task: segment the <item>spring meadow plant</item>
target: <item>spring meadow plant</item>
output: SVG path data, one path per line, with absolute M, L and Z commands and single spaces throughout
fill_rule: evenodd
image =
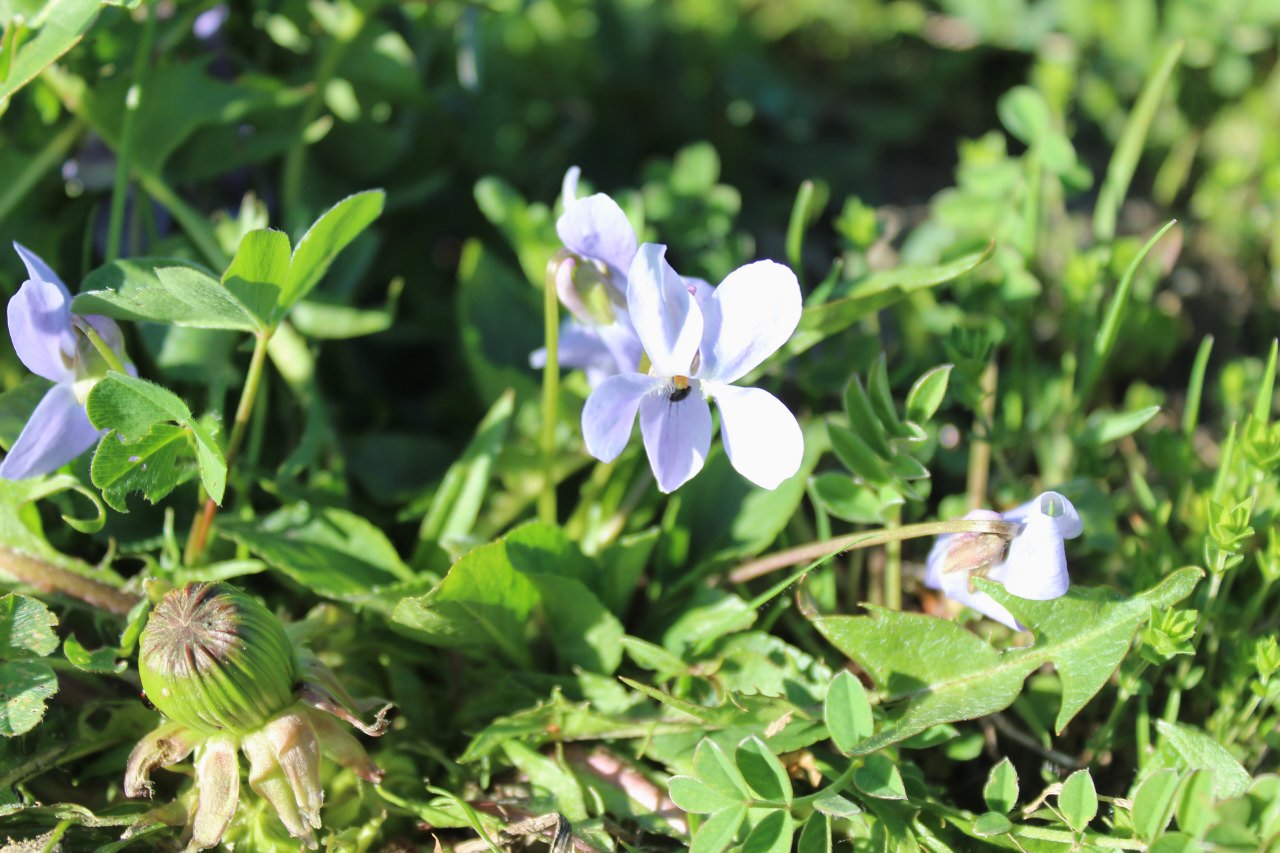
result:
M 1176 0 L 1161 4 L 845 4 L 501 2 L 117 3 L 53 0 L 0 10 L 0 227 L 17 251 L 0 265 L 8 342 L 0 354 L 0 830 L 6 850 L 466 851 L 1271 850 L 1280 845 L 1279 424 L 1277 413 L 1276 13 Z

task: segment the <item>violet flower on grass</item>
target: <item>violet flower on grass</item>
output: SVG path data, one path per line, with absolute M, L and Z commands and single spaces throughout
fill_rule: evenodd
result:
M 55 383 L 44 396 L 0 465 L 0 479 L 22 479 L 51 473 L 92 447 L 103 433 L 92 426 L 85 411 L 85 402 L 92 387 L 110 367 L 87 336 L 92 330 L 122 364 L 125 360 L 122 335 L 114 320 L 99 316 L 76 317 L 71 311 L 71 294 L 57 275 L 38 256 L 15 242 L 14 246 L 30 276 L 8 303 L 7 316 L 10 339 L 19 359 L 32 372 Z
M 971 577 L 978 576 L 1002 583 L 1010 594 L 1030 600 L 1048 600 L 1064 596 L 1070 585 L 1063 540 L 1078 537 L 1083 531 L 1083 523 L 1071 502 L 1060 493 L 1048 491 L 1014 510 L 1001 514 L 988 510 L 974 510 L 963 517 L 967 520 L 1000 520 L 1023 524 L 1022 530 L 1008 543 L 994 534 L 945 534 L 938 537 L 927 558 L 925 586 L 942 591 L 944 595 L 1016 630 L 1026 630 L 1002 604 L 986 593 L 973 588 Z
M 638 414 L 645 448 L 660 489 L 669 493 L 699 473 L 711 445 L 712 421 L 708 401 L 714 399 L 721 413 L 721 432 L 731 464 L 749 481 L 771 490 L 798 471 L 803 453 L 803 436 L 794 415 L 774 396 L 763 390 L 732 385 L 781 347 L 796 328 L 802 308 L 798 282 L 789 268 L 771 261 L 759 261 L 736 269 L 699 305 L 692 288 L 665 260 L 666 246 L 647 244 L 640 247 L 628 272 L 627 307 L 651 367 L 647 373 L 632 371 L 609 377 L 596 387 L 586 402 L 581 420 L 587 450 L 600 461 L 613 461 L 626 446 Z

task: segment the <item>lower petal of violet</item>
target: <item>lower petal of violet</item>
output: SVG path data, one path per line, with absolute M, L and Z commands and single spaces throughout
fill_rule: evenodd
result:
M 0 465 L 0 478 L 17 480 L 51 473 L 82 454 L 96 443 L 101 433 L 93 427 L 75 395 L 71 385 L 63 383 L 56 385 L 48 391 L 36 408 L 19 436 Z
M 600 461 L 609 462 L 616 458 L 628 443 L 641 401 L 647 396 L 659 393 L 664 383 L 657 378 L 635 373 L 625 373 L 609 377 L 596 387 L 585 403 L 582 415 L 582 427 L 584 440 L 589 453 Z
M 701 471 L 710 447 L 712 424 L 709 405 L 697 388 L 691 388 L 688 394 L 677 400 L 668 395 L 652 395 L 641 400 L 639 408 L 642 435 L 649 460 L 660 489 L 669 494 Z
M 721 432 L 726 451 L 735 469 L 753 483 L 767 489 L 774 489 L 798 471 L 802 460 L 804 447 L 803 434 L 795 417 L 777 397 L 761 389 L 717 385 L 713 394 L 721 414 Z

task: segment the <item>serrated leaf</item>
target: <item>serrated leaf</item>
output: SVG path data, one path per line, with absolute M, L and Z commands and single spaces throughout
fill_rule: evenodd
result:
M 888 757 L 881 753 L 874 753 L 867 756 L 862 766 L 856 769 L 853 775 L 853 784 L 865 795 L 879 799 L 900 800 L 906 799 L 906 794 L 902 779 L 897 767 Z
M 805 822 L 801 829 L 796 848 L 796 853 L 830 853 L 833 849 L 830 822 L 826 814 L 816 810 Z
M 9 660 L 47 656 L 57 648 L 58 638 L 54 628 L 58 623 L 58 617 L 39 600 L 17 593 L 9 593 L 0 598 L 0 660 Z
M 873 616 L 825 616 L 813 621 L 825 638 L 869 672 L 891 711 L 886 725 L 856 748 L 856 754 L 869 754 L 939 724 L 980 717 L 1007 708 L 1021 692 L 1023 679 L 1046 663 L 1054 663 L 1063 684 L 1063 697 L 1056 724 L 1059 732 L 1104 684 L 1123 659 L 1139 626 L 1148 618 L 1152 608 L 1166 609 L 1189 595 L 1204 572 L 1191 566 L 1173 572 L 1156 586 L 1127 599 L 1110 590 L 1073 588 L 1064 597 L 1049 601 L 1030 601 L 1007 594 L 999 584 L 978 580 L 978 584 L 1011 610 L 1017 618 L 1037 633 L 1036 645 L 1002 653 L 952 621 L 870 607 Z
M 754 736 L 744 739 L 735 749 L 735 762 L 750 790 L 762 799 L 774 802 L 791 802 L 792 790 L 790 779 L 780 761 L 763 741 Z
M 861 741 L 871 736 L 873 729 L 872 709 L 864 687 L 854 675 L 846 670 L 839 673 L 829 685 L 824 707 L 824 718 L 833 741 L 841 752 L 849 755 Z
M 99 314 L 122 320 L 164 323 L 186 327 L 257 332 L 265 328 L 264 323 L 220 281 L 206 270 L 180 261 L 145 258 L 113 262 L 94 272 L 85 281 L 85 290 L 73 299 L 73 310 L 81 314 Z
M 202 482 L 208 495 L 217 503 L 221 503 L 226 483 L 226 465 L 220 449 L 202 425 L 195 420 L 186 404 L 172 392 L 154 383 L 112 371 L 93 386 L 87 401 L 86 410 L 90 421 L 98 429 L 116 430 L 127 441 L 137 441 L 148 435 L 155 424 L 173 421 L 192 434 L 196 442 L 196 453 Z
M 668 791 L 672 802 L 678 807 L 687 812 L 697 814 L 712 814 L 741 803 L 746 798 L 729 796 L 693 777 L 676 775 L 668 781 Z
M 39 660 L 20 660 L 0 663 L 0 735 L 11 737 L 23 734 L 34 728 L 44 715 L 46 702 L 57 690 L 57 678 L 51 667 Z
M 1132 818 L 1135 832 L 1143 839 L 1151 840 L 1164 831 L 1172 817 L 1175 803 L 1174 798 L 1181 780 L 1177 771 L 1169 767 L 1156 771 L 1140 784 L 1133 799 Z
M 258 321 L 262 329 L 271 326 L 288 276 L 291 258 L 291 248 L 287 235 L 279 231 L 260 229 L 248 232 L 242 237 L 235 256 L 223 275 L 221 283 Z
M 90 469 L 92 482 L 101 490 L 107 503 L 118 512 L 127 512 L 127 495 L 139 491 L 150 503 L 155 504 L 194 473 L 194 465 L 184 469 L 178 467 L 178 456 L 187 446 L 187 431 L 167 422 L 152 425 L 148 434 L 134 441 L 125 441 L 118 432 L 111 431 L 100 441 L 94 453 Z
M 728 808 L 709 817 L 695 832 L 689 849 L 691 853 L 722 853 L 733 841 L 747 815 L 746 805 L 739 805 Z
M 1016 771 L 1009 758 L 1005 757 L 999 763 L 992 767 L 983 790 L 983 798 L 989 809 L 1000 814 L 1007 814 L 1015 807 L 1019 793 L 1019 785 Z
M 381 215 L 385 201 L 385 193 L 381 190 L 369 190 L 349 196 L 336 204 L 318 218 L 300 240 L 294 250 L 286 280 L 279 299 L 281 309 L 285 311 L 314 288 L 323 276 L 336 256 Z
M 751 830 L 741 846 L 741 853 L 790 853 L 795 829 L 794 822 L 789 813 L 782 810 L 775 810 L 763 817 Z
M 906 419 L 921 425 L 932 418 L 944 399 L 953 365 L 945 364 L 929 369 L 917 379 L 908 393 L 905 404 Z
M 855 374 L 850 380 L 844 392 L 844 405 L 852 430 L 861 437 L 870 448 L 883 459 L 890 460 L 894 453 L 888 441 L 885 429 L 876 413 L 859 377 Z
M 1207 770 L 1213 772 L 1213 793 L 1221 800 L 1241 795 L 1247 790 L 1251 781 L 1251 775 L 1232 754 L 1218 742 L 1199 730 L 1185 725 L 1157 720 L 1156 727 L 1161 739 L 1159 752 L 1170 749 L 1184 770 Z
M 1097 815 L 1098 803 L 1096 789 L 1089 770 L 1086 768 L 1073 772 L 1064 783 L 1058 797 L 1058 807 L 1068 825 L 1076 832 L 1082 832 Z

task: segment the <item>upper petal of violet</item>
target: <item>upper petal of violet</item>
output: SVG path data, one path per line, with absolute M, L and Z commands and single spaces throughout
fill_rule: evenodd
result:
M 1083 523 L 1073 504 L 1063 495 L 1055 491 L 1046 491 L 1027 503 L 1002 514 L 1005 521 L 1024 522 L 1029 516 L 1042 515 L 1051 519 L 1058 532 L 1063 539 L 1077 538 L 1083 531 Z
M 70 299 L 70 292 L 60 278 L 38 255 L 15 241 L 13 245 L 27 269 L 28 275 L 31 280 L 36 280 L 55 284 Z
M 646 243 L 640 247 L 630 268 L 628 279 L 627 303 L 630 317 L 638 337 L 650 359 L 656 375 L 664 377 L 687 376 L 692 373 L 692 363 L 703 338 L 703 316 L 684 281 L 665 260 L 666 246 Z
M 7 316 L 11 342 L 22 363 L 34 373 L 53 382 L 73 381 L 75 377 L 74 364 L 77 342 L 71 323 L 70 299 L 64 289 L 57 284 L 35 279 L 25 282 L 8 303 Z
M 563 208 L 567 211 L 577 200 L 578 185 L 581 173 L 580 167 L 573 165 L 567 170 L 562 182 L 561 194 Z
M 609 266 L 620 285 L 636 254 L 638 241 L 634 230 L 622 209 L 607 195 L 599 193 L 567 205 L 556 226 L 558 235 L 567 248 L 583 258 L 598 260 Z
M 46 393 L 0 465 L 0 479 L 16 480 L 51 473 L 89 449 L 98 439 L 100 432 L 92 426 L 71 385 L 57 384 Z
M 661 379 L 636 373 L 622 373 L 605 379 L 592 391 L 583 408 L 582 419 L 583 438 L 589 453 L 594 457 L 605 462 L 612 461 L 622 452 L 629 440 L 641 400 L 648 395 L 658 393 L 664 385 Z
M 718 385 L 714 388 L 714 398 L 721 413 L 721 433 L 725 449 L 734 468 L 750 481 L 763 488 L 773 490 L 799 470 L 804 450 L 803 434 L 795 417 L 777 397 L 761 389 Z
M 701 350 L 703 358 L 698 376 L 720 382 L 733 382 L 752 370 L 780 348 L 794 332 L 801 316 L 802 304 L 798 281 L 790 268 L 772 261 L 760 261 L 737 268 L 715 290 L 705 304 L 705 326 Z
M 696 387 L 688 395 L 676 400 L 665 394 L 648 396 L 641 400 L 639 409 L 642 437 L 651 466 L 661 492 L 670 493 L 696 475 L 702 468 L 710 448 L 712 425 L 709 405 Z

